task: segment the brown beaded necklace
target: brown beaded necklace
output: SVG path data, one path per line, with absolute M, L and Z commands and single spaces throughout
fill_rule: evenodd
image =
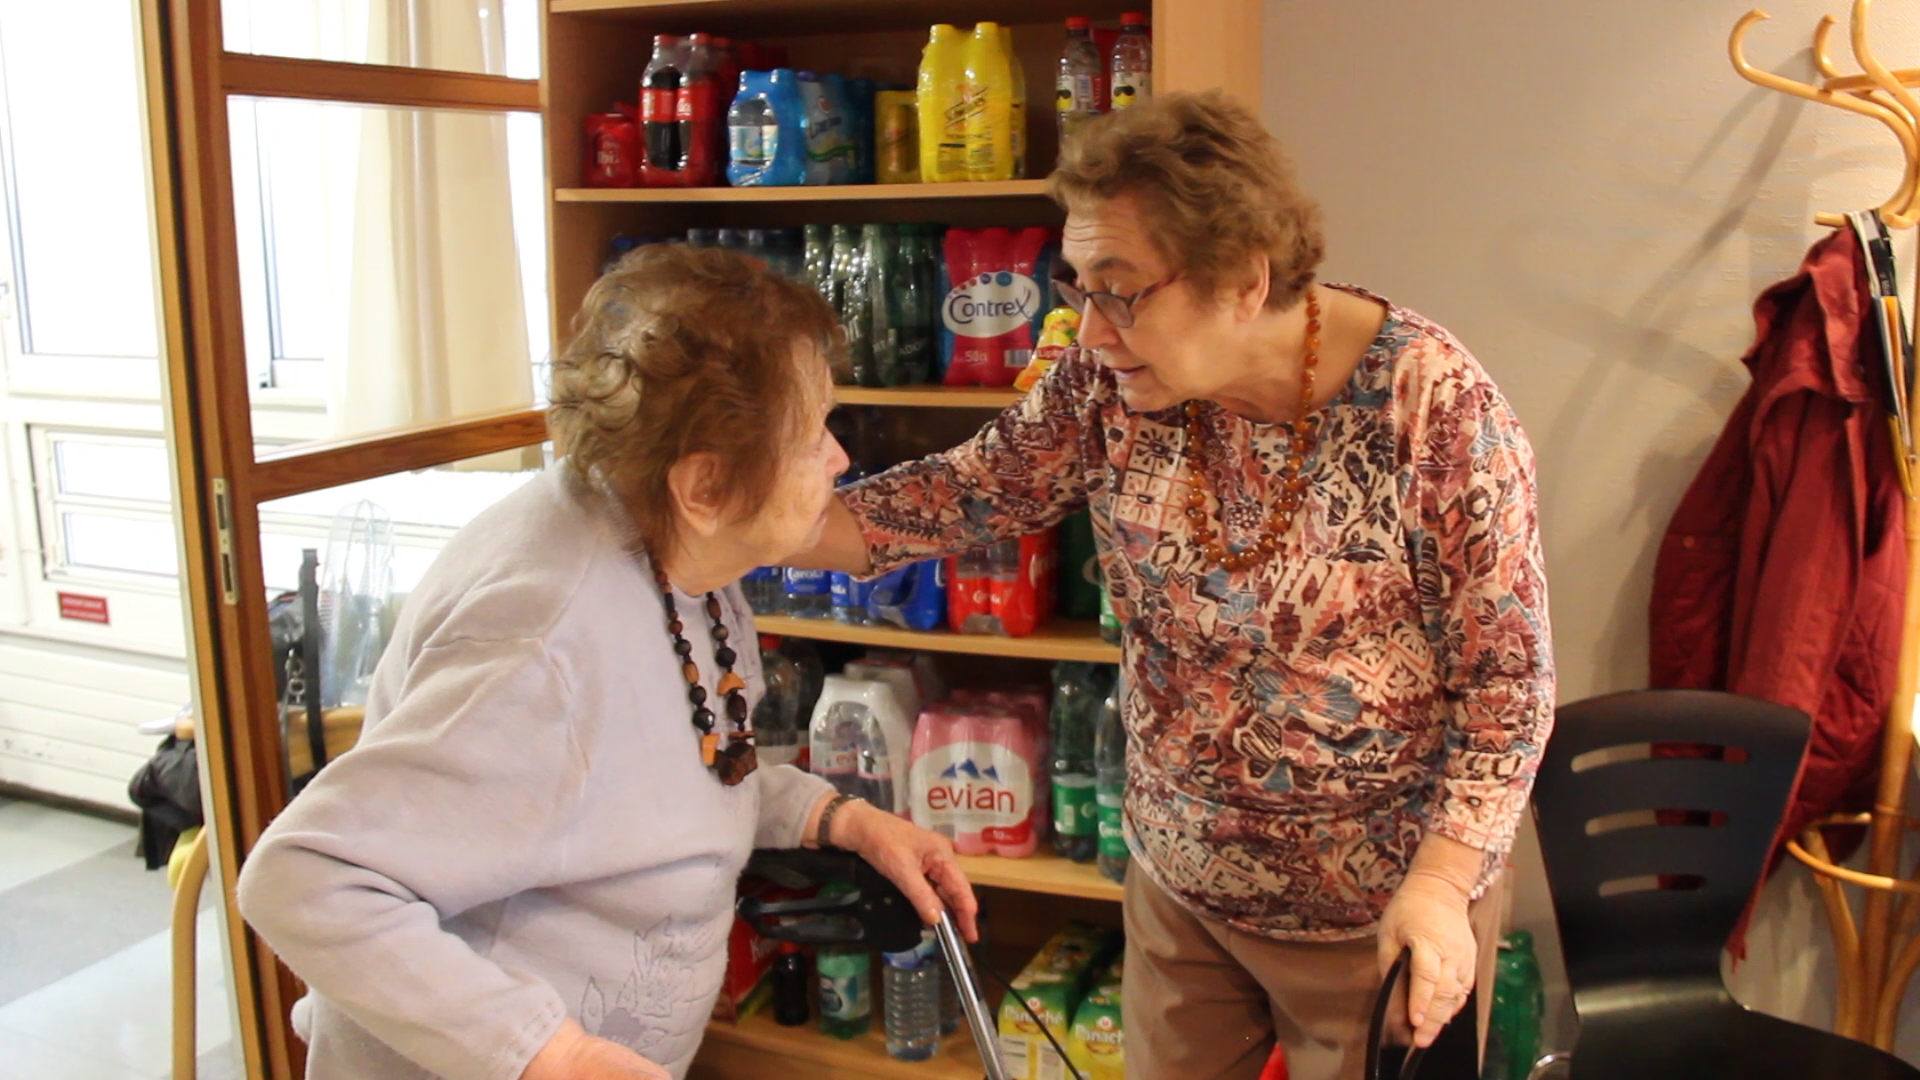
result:
M 1278 480 L 1279 493 L 1258 536 L 1238 553 L 1227 549 L 1224 513 L 1217 536 L 1208 518 L 1207 501 L 1211 490 L 1203 467 L 1207 441 L 1204 403 L 1197 400 L 1185 404 L 1184 421 L 1188 499 L 1184 513 L 1194 527 L 1192 536 L 1207 569 L 1222 568 L 1235 573 L 1252 568 L 1277 553 L 1280 539 L 1288 532 L 1304 500 L 1307 480 L 1302 471 L 1314 448 L 1319 426 L 1310 413 L 1319 358 L 1320 307 L 1310 285 L 1306 295 L 1307 313 L 1306 341 L 1303 353 L 1298 417 L 1286 425 L 1290 438 L 1289 452 Z
M 700 672 L 692 657 L 692 644 L 685 638 L 669 580 L 656 561 L 653 568 L 655 580 L 660 589 L 675 654 L 679 658 L 693 708 L 692 723 L 701 734 L 700 744 L 703 763 L 727 786 L 737 786 L 758 767 L 745 693 L 746 683 L 732 668 L 738 656 L 727 643 L 729 631 L 723 621 L 721 603 L 714 592 L 705 594 L 704 609 L 710 621 L 715 660 L 721 672 L 715 691 L 725 699 L 725 709 L 734 731 L 722 750 L 722 735 L 716 731 L 716 713 L 707 707 L 708 693 L 700 684 Z

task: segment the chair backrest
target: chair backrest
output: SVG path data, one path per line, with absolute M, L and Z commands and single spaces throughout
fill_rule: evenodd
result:
M 1719 981 L 1719 954 L 1761 874 L 1805 749 L 1810 724 L 1802 712 L 1775 703 L 1712 691 L 1658 690 L 1619 693 L 1560 707 L 1534 792 L 1535 815 L 1571 985 L 1577 994 L 1621 981 L 1679 979 Z

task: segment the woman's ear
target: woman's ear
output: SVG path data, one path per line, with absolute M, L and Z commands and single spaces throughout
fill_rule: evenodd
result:
M 1242 322 L 1251 321 L 1259 316 L 1264 310 L 1271 287 L 1271 263 L 1265 254 L 1257 252 L 1250 257 L 1246 282 L 1233 297 L 1234 315 Z
M 726 499 L 720 475 L 719 458 L 711 452 L 699 451 L 687 455 L 670 467 L 668 478 L 668 490 L 673 509 L 686 539 L 711 538 L 718 535 L 725 519 Z

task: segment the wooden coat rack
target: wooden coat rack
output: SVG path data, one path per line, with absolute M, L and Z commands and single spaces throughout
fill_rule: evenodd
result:
M 1895 454 L 1904 492 L 1908 573 L 1901 645 L 1894 695 L 1884 729 L 1880 776 L 1874 807 L 1870 813 L 1831 816 L 1817 821 L 1787 846 L 1790 853 L 1813 871 L 1835 939 L 1838 974 L 1836 1032 L 1892 1051 L 1902 998 L 1920 960 L 1920 870 L 1902 873 L 1903 833 L 1920 825 L 1905 817 L 1908 775 L 1914 752 L 1913 712 L 1920 683 L 1920 495 L 1915 492 L 1920 477 L 1919 432 L 1906 402 L 1920 403 L 1920 389 L 1908 373 L 1893 423 Z M 1762 10 L 1749 11 L 1733 28 L 1728 49 L 1735 70 L 1755 84 L 1879 120 L 1892 131 L 1904 151 L 1905 167 L 1900 187 L 1876 212 L 1889 228 L 1906 229 L 1920 222 L 1920 100 L 1911 88 L 1920 85 L 1920 69 L 1891 70 L 1878 60 L 1867 38 L 1872 0 L 1853 0 L 1850 15 L 1850 44 L 1861 73 L 1841 74 L 1828 47 L 1837 18 L 1825 15 L 1815 29 L 1812 53 L 1822 84 L 1805 83 L 1753 67 L 1744 57 L 1743 40 L 1754 25 L 1769 18 Z M 1851 870 L 1833 862 L 1822 830 L 1839 825 L 1868 828 L 1866 872 Z M 1904 329 L 1897 314 L 1881 328 L 1899 342 Z M 1843 214 L 1816 214 L 1820 224 L 1848 227 Z M 1915 303 L 1913 333 L 1920 337 L 1920 303 Z M 1857 916 L 1848 885 L 1862 892 Z

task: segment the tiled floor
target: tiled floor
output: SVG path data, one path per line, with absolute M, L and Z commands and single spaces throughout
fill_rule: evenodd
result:
M 8 1080 L 157 1080 L 171 1076 L 170 895 L 162 872 L 148 872 L 133 854 L 134 828 L 80 814 L 0 797 L 0 1076 Z M 229 1000 L 215 910 L 203 901 L 198 935 L 198 1076 L 203 1080 L 232 1080 L 240 1071 L 233 1048 Z

